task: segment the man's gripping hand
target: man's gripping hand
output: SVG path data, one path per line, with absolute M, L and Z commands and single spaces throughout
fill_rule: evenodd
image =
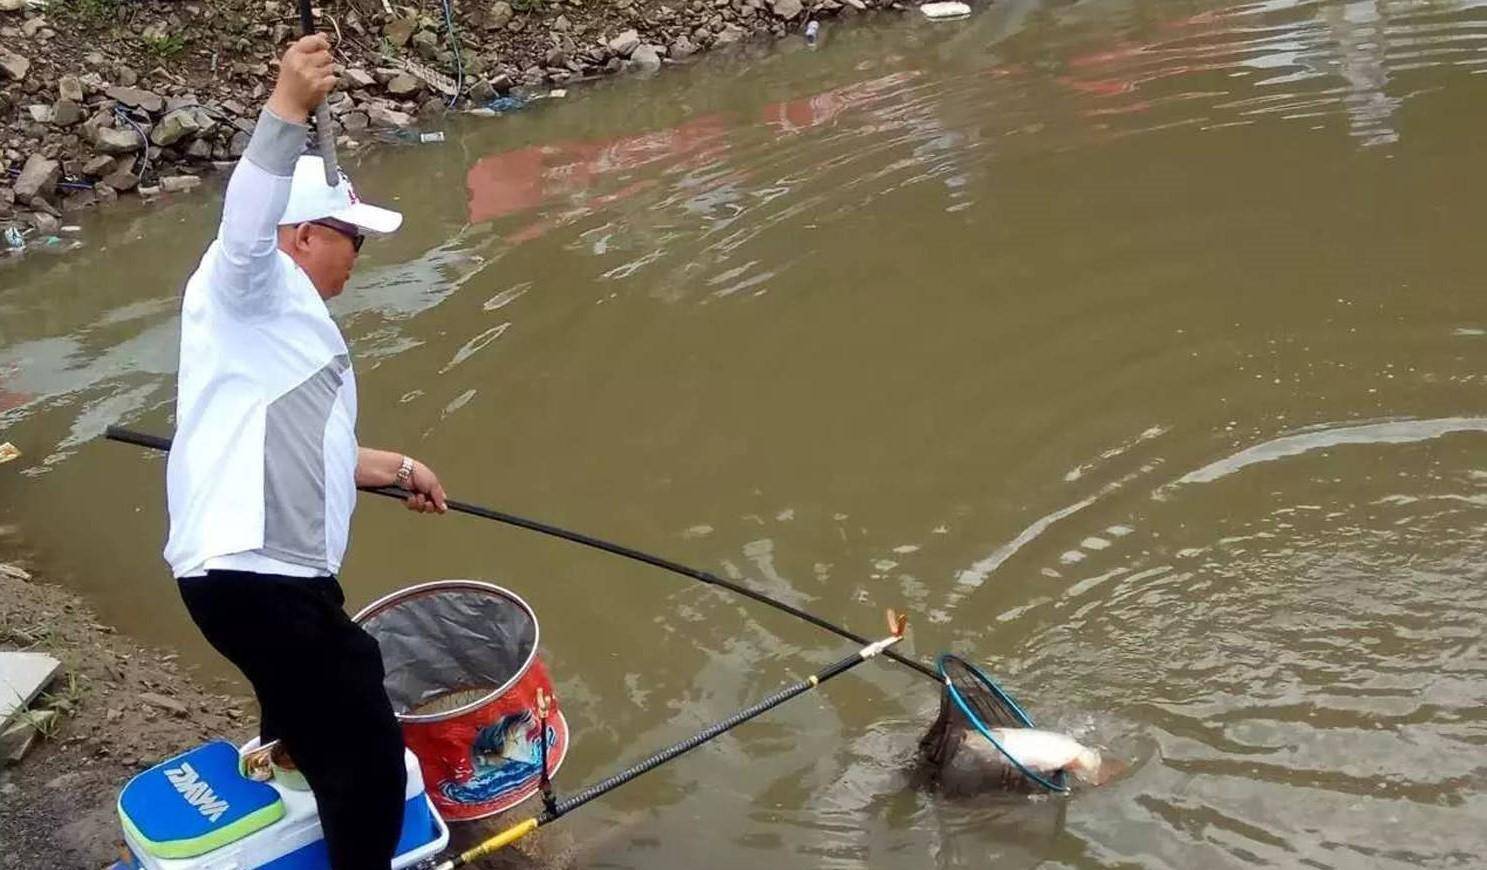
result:
M 329 41 L 324 35 L 317 34 L 300 38 L 288 47 L 281 60 L 278 79 L 267 104 L 269 109 L 284 120 L 299 124 L 305 123 L 309 115 L 325 98 L 336 83 Z

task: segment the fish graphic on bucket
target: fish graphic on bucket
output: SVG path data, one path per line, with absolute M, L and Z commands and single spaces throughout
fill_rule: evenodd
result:
M 446 580 L 417 585 L 378 599 L 355 616 L 356 621 L 380 643 L 385 670 L 384 684 L 402 726 L 406 744 L 417 757 L 433 803 L 445 820 L 470 820 L 497 814 L 514 806 L 539 790 L 544 755 L 549 778 L 559 769 L 569 744 L 568 726 L 556 702 L 547 670 L 538 654 L 539 627 L 534 612 L 517 594 L 493 584 L 468 580 Z

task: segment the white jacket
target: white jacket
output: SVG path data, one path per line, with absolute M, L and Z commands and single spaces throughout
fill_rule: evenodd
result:
M 176 577 L 192 576 L 217 568 L 306 576 L 333 575 L 341 569 L 355 500 L 356 390 L 345 341 L 308 276 L 277 245 L 277 226 L 286 206 L 296 159 L 303 152 L 308 128 L 285 121 L 265 110 L 229 183 L 219 233 L 186 285 L 183 303 L 175 437 L 167 472 L 170 531 L 164 554 Z

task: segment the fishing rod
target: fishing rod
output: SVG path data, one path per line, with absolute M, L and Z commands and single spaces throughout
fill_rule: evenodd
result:
M 335 146 L 335 136 L 332 118 L 328 102 L 323 99 L 315 108 L 315 115 L 318 149 L 323 161 L 326 184 L 331 187 L 337 186 L 341 180 Z M 316 32 L 315 24 L 310 0 L 298 0 L 298 9 L 303 35 L 310 36 Z
M 808 677 L 710 726 L 697 734 L 658 752 L 646 759 L 567 798 L 548 801 L 546 809 L 539 815 L 527 818 L 456 856 L 436 865 L 435 870 L 455 870 L 510 845 L 543 826 L 557 820 L 568 813 L 749 720 L 800 695 L 880 654 L 891 655 L 888 648 L 903 639 L 907 619 L 890 609 L 888 613 L 889 635 L 864 647 Z
M 662 557 L 542 522 L 455 500 L 446 500 L 450 510 L 530 530 L 641 562 L 714 586 L 720 587 L 768 606 L 860 644 L 870 643 L 867 638 L 772 597 L 706 571 L 692 568 Z M 137 432 L 117 426 L 108 426 L 105 435 L 107 439 L 165 452 L 170 451 L 171 439 Z M 928 665 L 886 649 L 885 656 L 941 684 L 943 680 L 937 671 Z M 393 486 L 359 488 L 364 492 L 404 501 L 408 495 L 407 491 Z

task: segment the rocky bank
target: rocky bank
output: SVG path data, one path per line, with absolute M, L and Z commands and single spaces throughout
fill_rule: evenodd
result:
M 0 228 L 0 250 L 57 233 L 68 213 L 110 202 L 123 195 L 153 196 L 189 191 L 205 173 L 229 168 L 245 148 L 261 103 L 274 83 L 276 57 L 300 29 L 292 0 L 0 0 Z M 904 6 L 899 0 L 444 0 L 413 6 L 382 0 L 336 0 L 315 8 L 318 29 L 334 36 L 341 83 L 330 99 L 342 149 L 355 149 L 381 138 L 398 138 L 452 110 L 494 114 L 518 108 L 527 100 L 584 80 L 628 70 L 652 71 L 710 49 L 802 30 L 810 20 Z

